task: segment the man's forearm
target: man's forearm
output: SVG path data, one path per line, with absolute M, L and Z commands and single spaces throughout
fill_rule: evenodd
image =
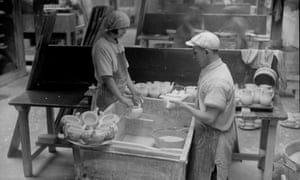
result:
M 215 120 L 217 116 L 215 113 L 217 112 L 209 111 L 205 111 L 197 109 L 191 106 L 186 104 L 184 107 L 188 110 L 199 120 L 203 123 L 208 124 L 208 125 L 213 123 Z

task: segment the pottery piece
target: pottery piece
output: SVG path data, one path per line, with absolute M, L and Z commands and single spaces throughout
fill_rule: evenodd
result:
M 197 93 L 197 87 L 195 86 L 189 86 L 185 87 L 185 93 L 192 97 L 196 97 Z
M 264 89 L 272 90 L 274 88 L 271 86 L 266 84 L 263 84 L 259 85 L 259 88 Z
M 148 96 L 149 90 L 148 89 L 148 85 L 144 83 L 139 83 L 135 84 L 135 86 L 138 92 L 140 92 L 141 95 L 145 97 Z
M 274 92 L 271 88 L 271 90 L 267 89 L 262 89 L 261 91 L 260 100 L 260 104 L 267 106 L 271 104 L 269 103 L 271 103 L 274 96 Z
M 169 85 L 161 84 L 160 87 L 160 94 L 162 94 L 163 95 L 168 93 L 169 91 Z
M 253 90 L 257 88 L 257 85 L 253 83 L 246 83 L 245 86 L 246 90 L 247 89 Z
M 154 98 L 158 98 L 160 94 L 160 86 L 156 84 L 155 84 L 151 85 L 151 86 L 149 90 L 149 95 Z
M 159 129 L 161 130 L 156 130 L 153 132 L 153 136 L 155 140 L 155 146 L 159 148 L 183 148 L 186 135 L 187 134 L 183 131 L 174 130 L 166 129 Z
M 142 115 L 143 110 L 141 106 L 142 105 L 137 105 L 139 106 L 133 106 L 133 107 L 130 112 L 129 115 L 129 117 L 133 118 L 137 118 L 140 117 L 141 113 Z
M 252 104 L 253 102 L 253 92 L 251 90 L 247 89 L 241 89 L 240 92 L 240 100 L 242 103 L 242 104 L 247 106 Z
M 81 137 L 81 136 L 85 131 L 83 129 L 75 128 L 77 127 L 68 126 L 70 127 L 66 127 L 65 132 L 67 137 L 72 140 L 74 141 L 78 141 Z
M 102 122 L 102 124 L 107 124 L 118 123 L 120 119 L 120 117 L 118 115 L 114 114 L 108 114 L 104 115 L 98 120 Z
M 262 88 L 256 88 L 253 93 L 253 103 L 257 103 L 256 104 L 260 103 L 261 89 Z
M 81 115 L 81 118 L 84 124 L 89 128 L 96 128 L 99 122 L 98 120 L 98 116 L 96 112 L 94 111 L 85 111 L 87 112 L 83 112 Z
M 64 124 L 73 123 L 78 124 L 82 124 L 82 123 L 81 119 L 73 115 L 64 115 L 61 120 L 62 123 Z

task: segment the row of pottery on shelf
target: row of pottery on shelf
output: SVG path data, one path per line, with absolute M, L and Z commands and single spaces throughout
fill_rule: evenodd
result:
M 237 90 L 237 95 L 236 93 L 237 98 L 241 101 L 242 104 L 248 106 L 254 104 L 260 104 L 265 106 L 269 106 L 271 103 L 273 99 L 275 93 L 273 87 L 268 85 L 262 85 L 258 86 L 254 84 L 245 84 L 245 88 Z
M 64 125 L 63 128 L 66 139 L 77 142 L 81 144 L 100 144 L 105 141 L 113 139 L 115 134 L 118 129 L 116 124 L 120 119 L 118 115 L 114 114 L 102 114 L 98 115 L 97 110 L 95 111 L 86 111 L 81 114 L 77 113 L 76 115 L 67 115 L 63 116 L 61 121 Z

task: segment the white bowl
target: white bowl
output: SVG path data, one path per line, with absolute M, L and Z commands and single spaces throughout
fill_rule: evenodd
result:
M 140 106 L 134 106 L 131 110 L 129 114 L 129 117 L 133 118 L 137 118 L 140 117 L 143 111 L 142 107 Z
M 164 129 L 160 129 L 158 130 L 154 130 L 152 134 L 155 140 L 155 146 L 159 148 L 183 148 L 185 142 L 186 134 L 184 131 L 176 130 Z
M 83 112 L 81 115 L 81 118 L 84 124 L 89 127 L 92 128 L 96 128 L 98 124 L 99 120 L 98 122 L 98 116 L 96 112 L 94 111 L 85 111 L 87 112 Z

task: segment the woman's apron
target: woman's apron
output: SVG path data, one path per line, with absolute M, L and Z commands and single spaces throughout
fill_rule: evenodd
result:
M 120 53 L 119 53 L 116 55 L 117 59 L 117 71 L 113 72 L 113 79 L 115 82 L 118 88 L 122 95 L 125 91 L 125 90 L 127 83 L 128 73 L 127 69 L 128 65 L 127 64 L 127 60 L 125 56 L 125 52 L 124 51 Z M 96 102 L 95 102 L 100 111 L 102 111 L 106 109 L 109 105 L 118 100 L 108 88 L 106 84 L 104 83 L 98 83 L 98 86 L 96 92 Z

